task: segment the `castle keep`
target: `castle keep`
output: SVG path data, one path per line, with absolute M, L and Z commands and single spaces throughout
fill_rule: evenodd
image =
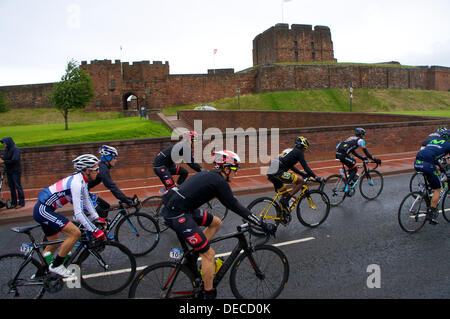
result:
M 352 64 L 337 64 L 335 59 L 330 29 L 325 26 L 297 25 L 277 24 L 255 37 L 253 41 L 253 68 L 238 72 L 233 69 L 222 69 L 210 70 L 205 74 L 188 74 L 176 75 L 170 74 L 169 63 L 158 61 L 126 62 L 105 60 L 81 61 L 81 67 L 89 73 L 93 80 L 95 92 L 95 97 L 87 109 L 101 111 L 112 110 L 119 111 L 144 106 L 148 109 L 160 109 L 167 106 L 205 103 L 210 101 L 237 96 L 237 88 L 241 95 L 276 91 L 345 88 L 352 82 L 354 88 L 387 89 L 412 89 L 450 91 L 450 68 L 438 66 L 403 67 L 399 66 Z M 52 83 L 0 87 L 12 108 L 31 107 L 51 107 L 46 96 L 53 87 Z M 321 62 L 326 64 L 314 64 L 308 62 Z

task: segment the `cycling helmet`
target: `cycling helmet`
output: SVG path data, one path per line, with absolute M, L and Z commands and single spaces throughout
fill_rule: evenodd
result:
M 213 162 L 216 169 L 218 169 L 226 167 L 230 167 L 235 170 L 239 168 L 239 165 L 241 161 L 238 155 L 235 153 L 231 151 L 225 150 L 224 150 L 213 153 L 214 158 Z
M 111 146 L 106 145 L 102 145 L 99 150 L 99 154 L 102 156 L 102 160 L 106 158 L 108 162 L 110 160 L 118 157 L 118 153 L 117 149 Z M 108 158 L 109 156 L 109 160 Z
M 197 141 L 198 137 L 198 134 L 194 131 L 186 131 L 182 134 L 183 140 L 184 140 L 188 141 L 186 140 L 195 141 L 193 142 Z
M 443 130 L 441 133 L 441 137 L 445 139 L 450 142 L 450 129 L 445 129 L 447 130 Z
M 445 126 L 441 126 L 437 129 L 437 133 L 438 133 L 442 135 L 447 129 Z
M 305 137 L 301 136 L 300 136 L 295 139 L 295 146 L 302 149 L 307 150 L 309 146 L 309 142 L 308 141 Z
M 78 171 L 82 171 L 86 169 L 94 167 L 99 161 L 97 157 L 95 155 L 89 154 L 85 154 L 80 156 L 73 160 L 74 166 L 74 168 Z
M 365 130 L 362 128 L 356 128 L 355 131 L 355 136 L 360 137 L 362 137 L 362 135 L 365 135 Z

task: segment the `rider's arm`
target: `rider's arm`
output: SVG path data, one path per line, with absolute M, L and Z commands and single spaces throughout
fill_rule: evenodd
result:
M 217 187 L 216 189 L 218 192 L 216 196 L 223 205 L 240 216 L 244 218 L 248 221 L 259 226 L 262 226 L 262 221 L 256 216 L 248 209 L 244 206 L 235 198 L 229 185 L 224 179 Z
M 118 188 L 112 179 L 109 171 L 106 167 L 102 168 L 99 172 L 98 176 L 100 176 L 102 181 L 103 181 L 104 186 L 109 189 L 114 196 L 119 200 L 125 203 L 129 201 L 128 197 Z
M 87 230 L 91 232 L 95 232 L 98 228 L 94 225 L 84 213 L 83 206 L 86 207 L 92 218 L 94 219 L 98 218 L 98 215 L 90 200 L 89 194 L 85 183 L 82 179 L 82 175 L 78 177 L 80 178 L 76 180 L 74 179 L 71 184 L 71 190 L 72 200 L 74 211 L 74 215 L 75 219 L 83 225 Z
M 305 177 L 309 176 L 298 169 L 294 166 L 293 165 L 290 169 L 295 173 L 305 178 Z
M 202 171 L 202 167 L 197 163 L 195 163 L 193 158 L 191 158 L 191 163 L 185 163 L 194 170 L 198 172 Z
M 303 151 L 302 153 L 300 150 L 299 154 L 299 158 L 298 160 L 299 162 L 302 166 L 306 172 L 308 176 L 310 176 L 314 178 L 317 178 L 316 174 L 314 173 L 308 165 L 304 157 Z

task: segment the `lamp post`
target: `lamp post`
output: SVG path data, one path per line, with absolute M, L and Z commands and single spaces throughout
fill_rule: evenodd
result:
M 352 112 L 352 108 L 353 92 L 353 85 L 351 80 L 350 85 L 350 112 Z
M 236 89 L 238 96 L 238 107 L 240 111 L 240 88 L 238 88 Z

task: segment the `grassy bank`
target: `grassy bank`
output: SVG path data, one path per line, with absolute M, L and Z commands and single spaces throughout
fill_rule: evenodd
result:
M 11 136 L 18 146 L 26 146 L 49 145 L 88 142 L 117 140 L 154 137 L 170 136 L 172 131 L 163 124 L 158 122 L 152 122 L 136 117 L 132 118 L 127 118 L 69 123 L 69 130 L 64 130 L 64 123 L 40 125 L 21 125 L 5 127 L 0 127 L 0 137 Z
M 429 111 L 435 112 L 435 116 L 447 116 L 450 109 L 450 92 L 444 92 L 420 90 L 389 90 L 355 89 L 352 104 L 352 112 L 414 112 L 412 114 L 422 114 Z M 240 97 L 240 110 L 247 110 L 323 111 L 348 112 L 350 103 L 349 94 L 348 89 L 331 89 L 327 90 L 287 91 L 252 95 L 244 95 Z M 219 109 L 238 109 L 238 104 L 237 97 L 204 103 Z M 175 115 L 178 110 L 183 109 L 192 109 L 200 104 L 176 106 L 163 109 L 164 114 L 169 115 Z

